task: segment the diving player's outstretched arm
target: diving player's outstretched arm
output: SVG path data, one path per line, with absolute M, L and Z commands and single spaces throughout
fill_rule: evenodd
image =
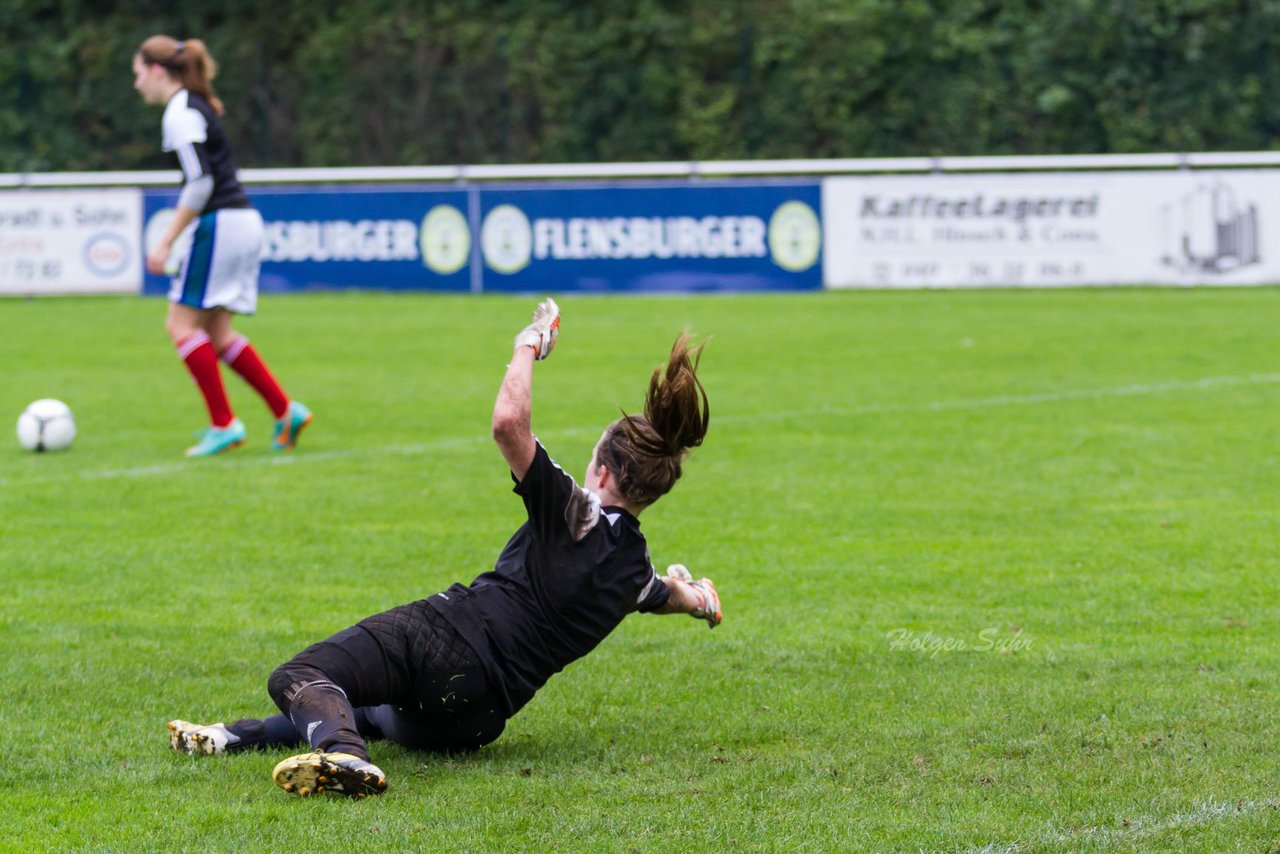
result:
M 723 620 L 719 598 L 712 581 L 708 577 L 695 581 L 686 567 L 680 563 L 669 566 L 665 577 L 660 577 L 669 589 L 669 598 L 665 604 L 653 612 L 657 614 L 688 614 L 696 619 L 705 620 L 713 630 Z
M 518 481 L 522 481 L 535 456 L 536 444 L 531 427 L 531 387 L 533 362 L 548 357 L 558 337 L 560 318 L 559 307 L 549 298 L 538 304 L 533 315 L 533 321 L 515 337 L 512 357 L 495 401 L 492 424 L 492 434 L 511 471 Z

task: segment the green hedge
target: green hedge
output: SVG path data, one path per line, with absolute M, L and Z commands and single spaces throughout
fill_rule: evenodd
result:
M 1280 4 L 1258 0 L 933 0 L 743 0 L 739 2 L 468 0 L 441 3 L 229 0 L 213 9 L 176 11 L 168 3 L 6 0 L 0 27 L 0 171 L 146 168 L 167 165 L 158 152 L 159 110 L 144 106 L 131 88 L 130 58 L 139 41 L 155 32 L 204 37 L 223 67 L 218 83 L 242 166 L 367 165 L 1272 149 L 1280 135 Z

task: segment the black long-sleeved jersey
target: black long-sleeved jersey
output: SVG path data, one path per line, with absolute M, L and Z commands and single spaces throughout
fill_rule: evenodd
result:
M 491 677 L 505 689 L 509 716 L 519 710 L 550 677 L 595 648 L 630 612 L 656 610 L 668 601 L 668 588 L 654 570 L 638 520 L 623 508 L 601 506 L 598 496 L 580 487 L 538 444 L 532 465 L 513 490 L 523 498 L 529 518 L 509 540 L 492 570 L 477 577 L 470 585 L 456 584 L 428 600 L 484 658 Z

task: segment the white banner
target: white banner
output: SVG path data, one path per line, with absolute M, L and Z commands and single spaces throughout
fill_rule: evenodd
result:
M 1113 285 L 1117 284 L 1232 285 L 1280 282 L 1280 170 L 1225 170 L 1135 173 L 1047 173 L 834 177 L 823 181 L 824 283 L 827 287 L 850 288 Z
M 141 241 L 142 193 L 137 189 L 7 190 L 0 193 L 0 294 L 49 294 L 139 292 L 142 284 L 142 258 Z

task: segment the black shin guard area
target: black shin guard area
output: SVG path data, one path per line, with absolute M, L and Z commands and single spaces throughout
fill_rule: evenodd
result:
M 292 684 L 284 693 L 290 719 L 297 730 L 313 748 L 328 752 L 343 752 L 368 760 L 364 741 L 357 731 L 356 715 L 345 693 L 335 684 L 326 680 Z
M 227 726 L 228 731 L 239 740 L 227 746 L 228 751 L 259 749 L 269 749 L 281 747 L 295 747 L 303 743 L 291 720 L 283 714 L 277 714 L 261 720 L 248 718 L 238 720 Z

